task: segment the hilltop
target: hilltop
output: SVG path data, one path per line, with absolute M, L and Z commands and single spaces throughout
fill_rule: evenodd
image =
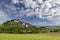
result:
M 27 27 L 32 26 L 34 26 L 28 23 L 24 22 L 23 22 L 18 19 L 15 19 L 11 20 L 7 20 L 9 21 L 2 23 L 7 26 L 8 25 L 13 26 L 11 25 L 15 25 L 18 26 L 16 25 Z
M 48 27 L 44 26 L 34 26 L 28 23 L 21 21 L 18 19 L 11 19 L 13 20 L 9 20 L 0 25 L 0 33 L 4 33 L 15 34 L 24 34 L 31 33 L 29 34 L 34 33 L 45 33 L 56 32 L 60 32 L 60 27 L 55 27 L 51 26 L 53 27 L 47 26 Z

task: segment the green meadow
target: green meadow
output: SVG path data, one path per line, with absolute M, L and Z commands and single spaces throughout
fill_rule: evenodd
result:
M 39 26 L 41 27 L 30 25 L 32 24 L 25 23 L 25 25 L 23 25 L 23 21 L 21 24 L 21 21 L 17 22 L 17 23 L 13 21 L 15 20 L 9 20 L 11 21 L 8 21 L 2 24 L 0 24 L 0 40 L 60 40 L 60 27 L 53 27 L 55 26 L 51 27 L 47 27 Z M 26 26 L 27 24 L 28 26 L 29 27 Z M 12 22 L 13 22 L 13 23 L 12 24 Z
M 54 35 L 50 34 L 52 35 L 48 34 L 0 34 L 0 40 L 60 40 L 60 36 L 58 35 Z

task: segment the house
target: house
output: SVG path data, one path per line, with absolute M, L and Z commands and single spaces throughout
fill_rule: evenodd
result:
M 28 27 L 28 25 L 25 26 Z
M 19 19 L 14 19 L 14 22 L 18 23 L 19 21 Z
M 25 23 L 22 24 L 25 25 Z
M 27 27 L 29 26 L 25 23 L 22 24 L 26 27 Z

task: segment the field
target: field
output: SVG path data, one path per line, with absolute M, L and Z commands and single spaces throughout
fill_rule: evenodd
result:
M 0 34 L 0 40 L 60 40 L 60 33 L 48 33 L 46 34 Z

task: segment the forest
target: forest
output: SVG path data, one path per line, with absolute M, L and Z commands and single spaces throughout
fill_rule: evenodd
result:
M 13 20 L 9 20 L 5 22 L 2 24 L 0 24 L 0 33 L 15 34 L 32 34 L 41 33 L 45 33 L 56 32 L 60 32 L 60 27 L 58 26 L 35 26 L 28 23 L 23 22 L 18 19 L 11 19 Z

